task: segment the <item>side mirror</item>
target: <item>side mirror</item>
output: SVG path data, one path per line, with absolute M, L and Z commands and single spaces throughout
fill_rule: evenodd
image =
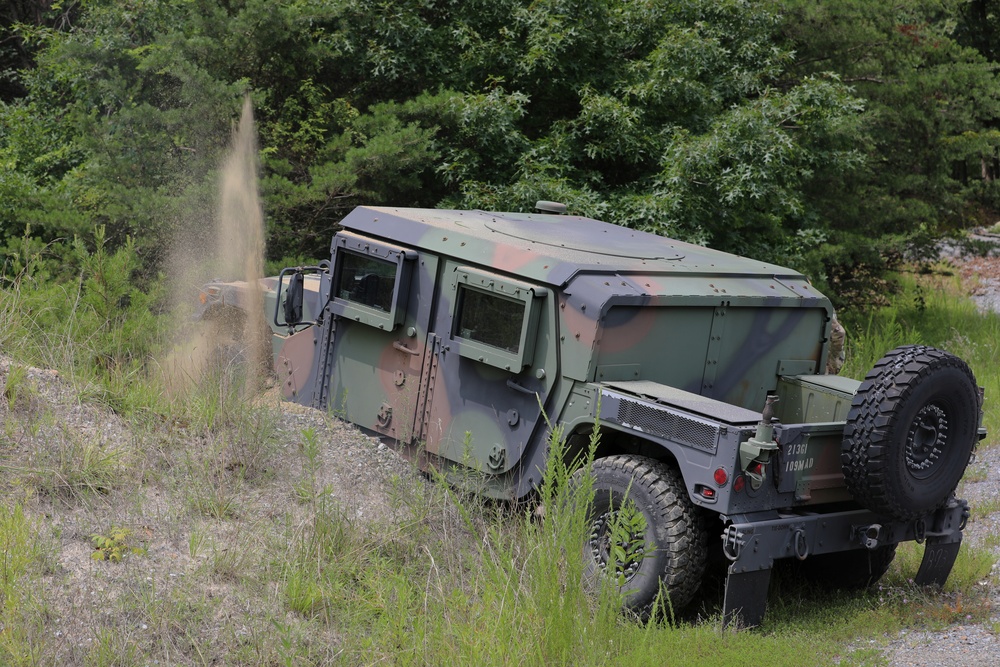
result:
M 285 319 L 286 324 L 293 325 L 301 322 L 303 313 L 303 274 L 300 272 L 296 272 L 291 275 L 283 306 Z
M 317 322 L 304 320 L 304 278 L 306 274 L 322 274 L 328 272 L 328 265 L 322 266 L 291 267 L 283 269 L 278 277 L 277 294 L 273 320 L 275 326 L 292 328 L 299 325 L 311 325 Z M 279 321 L 279 315 L 283 315 L 284 321 Z M 285 285 L 286 276 L 288 277 L 286 289 Z

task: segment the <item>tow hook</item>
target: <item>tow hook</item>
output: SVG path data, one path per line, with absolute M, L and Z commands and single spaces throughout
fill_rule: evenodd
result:
M 778 450 L 778 445 L 773 436 L 774 405 L 779 399 L 777 395 L 769 394 L 766 399 L 761 419 L 758 424 L 755 436 L 740 444 L 740 466 L 749 480 L 751 487 L 755 490 L 760 488 L 766 475 L 764 467 L 769 461 L 771 453 Z
M 792 538 L 793 551 L 794 555 L 798 560 L 803 561 L 808 557 L 809 553 L 809 545 L 808 545 L 806 532 L 803 527 L 797 527 L 794 532 Z
M 731 561 L 737 561 L 746 543 L 744 534 L 733 524 L 727 527 L 722 535 L 722 547 L 724 555 Z
M 858 536 L 861 546 L 869 550 L 873 550 L 878 548 L 883 526 L 879 524 L 871 524 L 871 525 L 859 527 L 857 530 Z

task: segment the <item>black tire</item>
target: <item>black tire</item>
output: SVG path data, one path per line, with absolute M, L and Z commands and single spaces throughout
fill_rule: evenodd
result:
M 798 572 L 807 579 L 824 587 L 845 590 L 862 590 L 876 584 L 887 571 L 895 557 L 897 544 L 889 544 L 870 550 L 861 548 L 849 551 L 812 556 L 799 563 Z
M 977 441 L 980 398 L 975 378 L 965 362 L 951 354 L 927 346 L 904 346 L 891 351 L 874 366 L 856 392 L 847 419 L 842 447 L 842 465 L 848 489 L 861 504 L 872 511 L 901 520 L 908 520 L 944 505 L 953 493 L 969 462 Z
M 594 478 L 594 499 L 591 515 L 591 534 L 583 549 L 587 576 L 592 580 L 607 575 L 610 558 L 610 526 L 624 499 L 631 500 L 644 517 L 646 526 L 645 534 L 633 536 L 633 544 L 644 545 L 642 552 L 626 563 L 616 562 L 616 575 L 621 574 L 624 582 L 621 586 L 625 607 L 643 615 L 649 611 L 659 592 L 661 581 L 672 609 L 678 609 L 689 603 L 700 585 L 707 558 L 707 537 L 701 517 L 689 498 L 680 474 L 666 464 L 644 457 L 628 455 L 618 455 L 596 460 L 591 467 Z

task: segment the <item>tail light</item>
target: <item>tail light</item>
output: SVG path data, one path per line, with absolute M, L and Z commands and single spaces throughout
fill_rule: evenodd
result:
M 733 491 L 737 493 L 742 492 L 745 487 L 746 482 L 746 478 L 742 475 L 738 475 L 735 479 L 733 483 Z

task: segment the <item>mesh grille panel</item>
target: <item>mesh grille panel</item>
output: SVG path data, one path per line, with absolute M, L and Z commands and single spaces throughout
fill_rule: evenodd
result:
M 619 403 L 618 420 L 621 424 L 639 428 L 644 432 L 710 452 L 715 453 L 719 436 L 719 430 L 717 426 L 690 418 L 664 409 L 657 408 L 646 403 L 622 398 Z

